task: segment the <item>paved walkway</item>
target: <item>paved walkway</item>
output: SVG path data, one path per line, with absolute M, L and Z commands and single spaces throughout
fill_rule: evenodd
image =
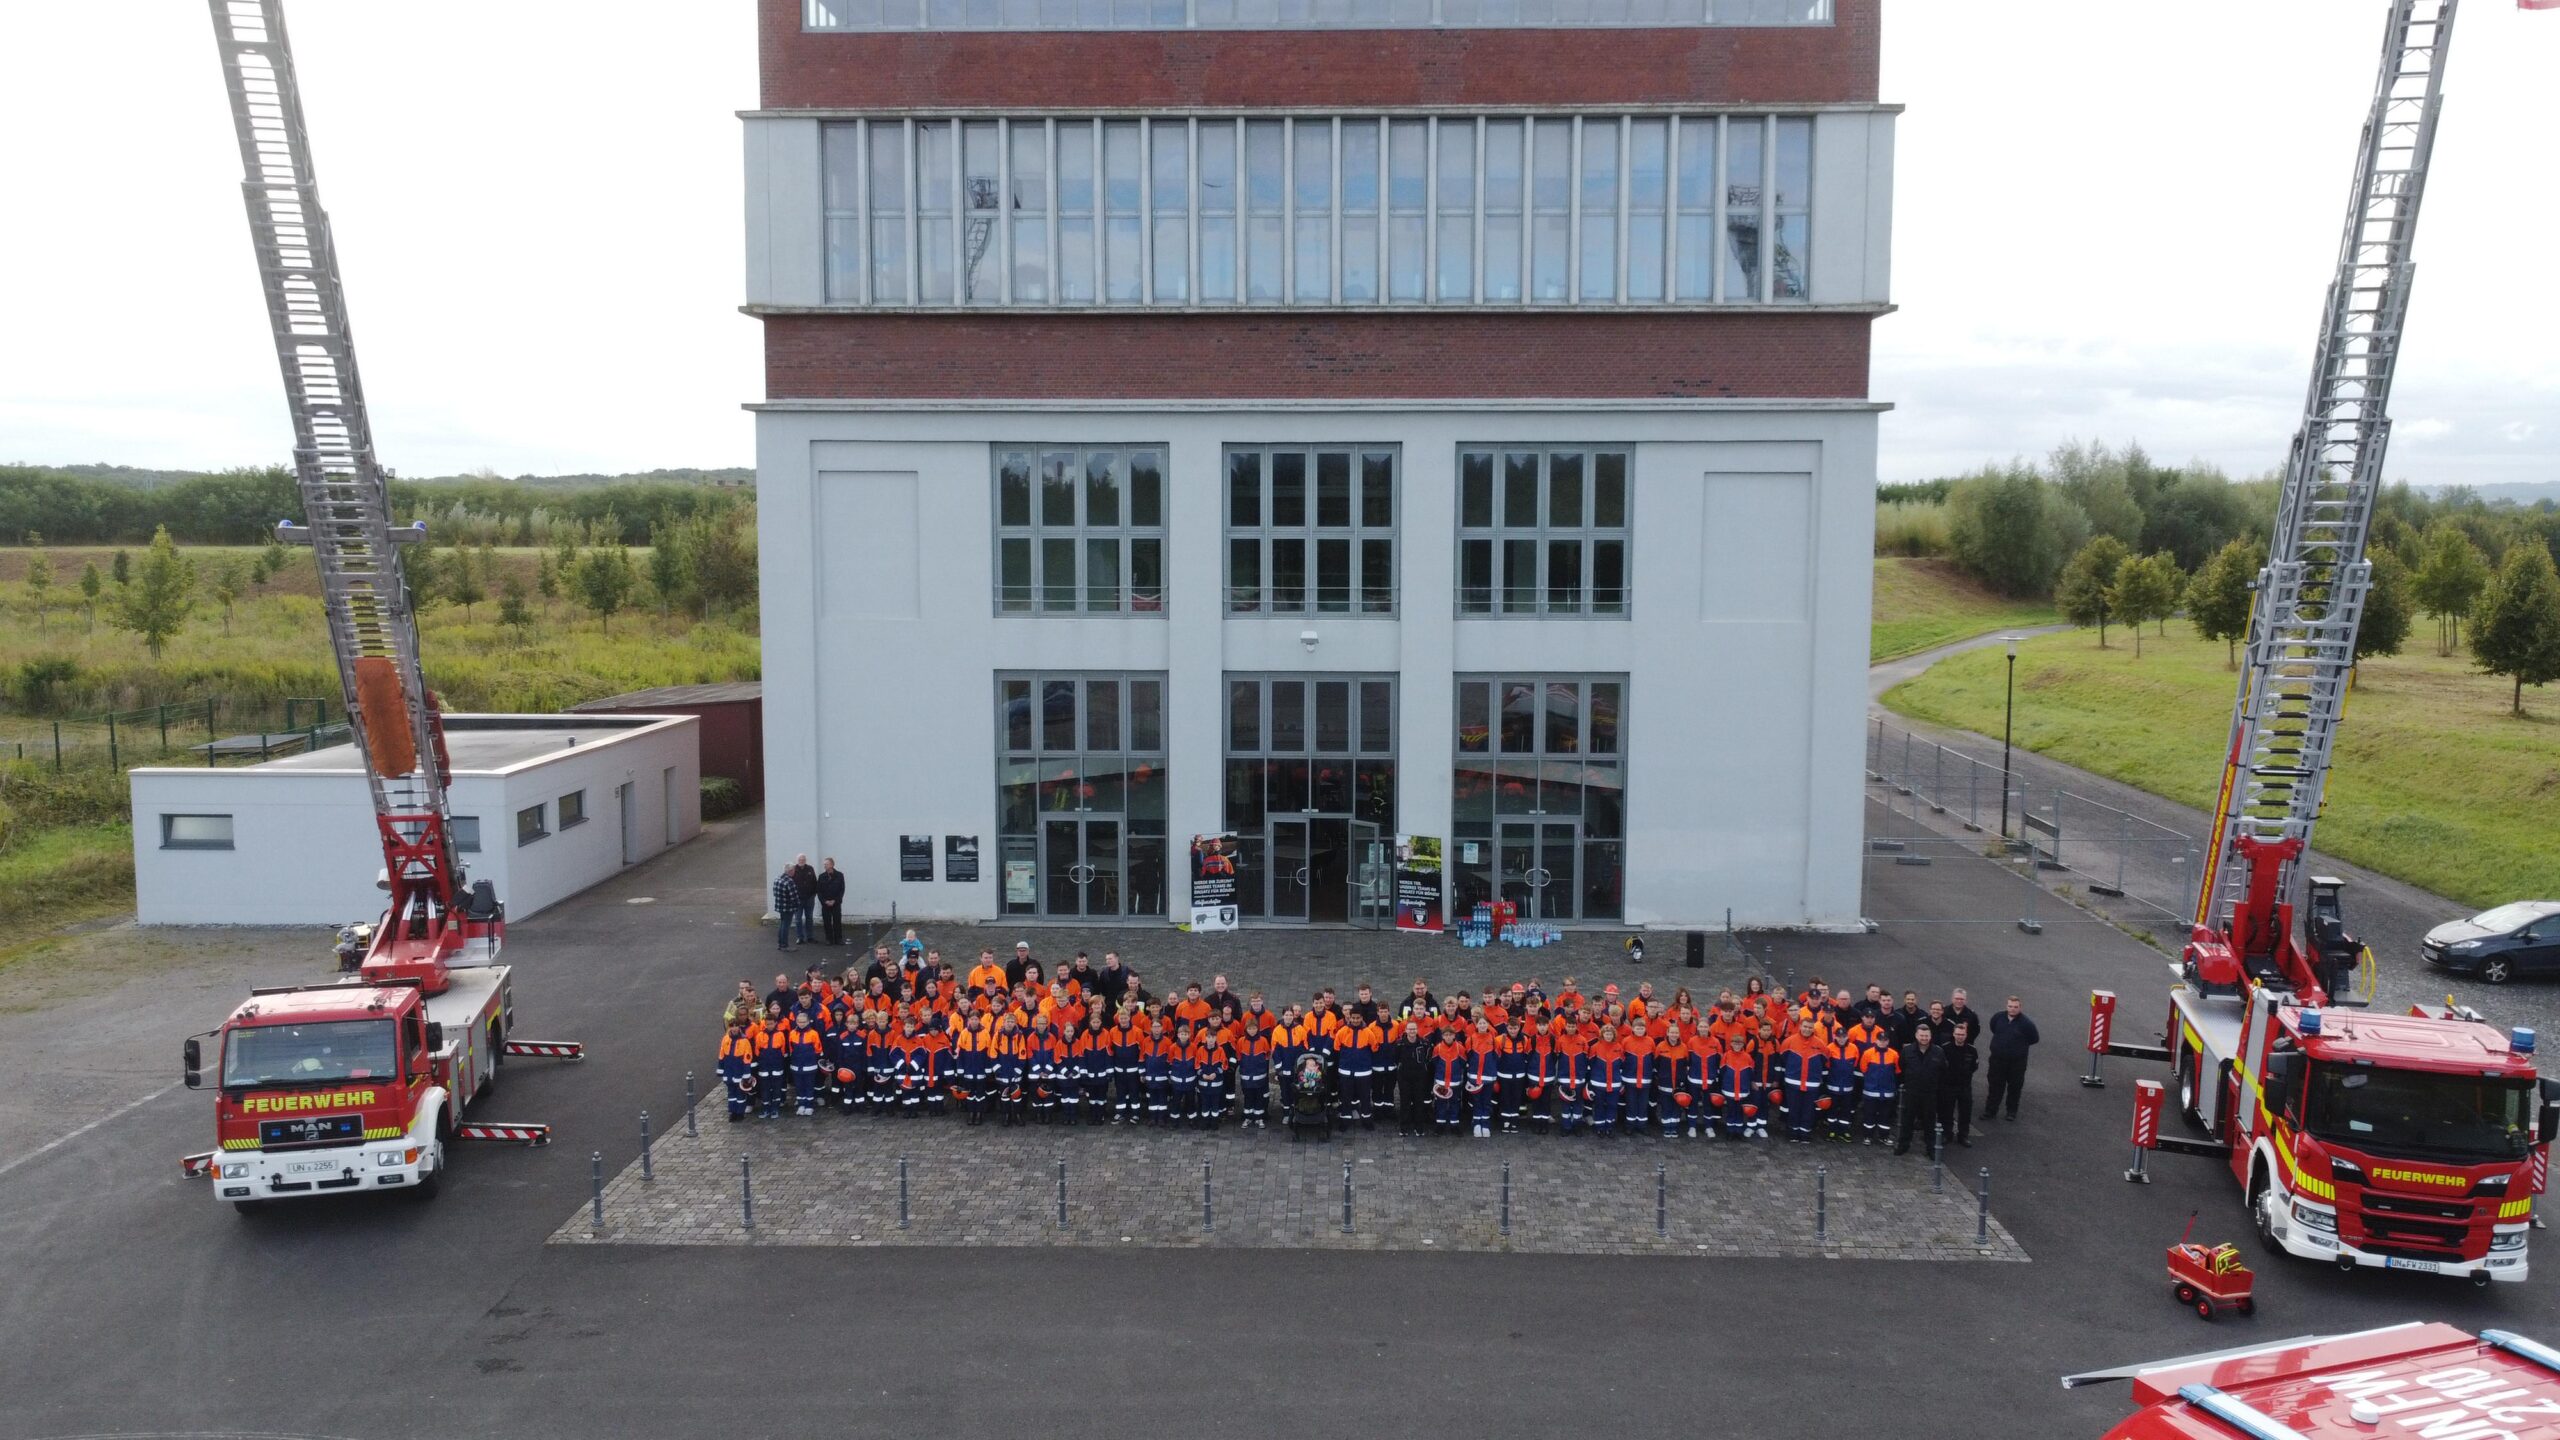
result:
M 1120 1128 L 966 1127 L 956 1118 L 884 1119 L 834 1116 L 728 1123 L 723 1104 L 704 1103 L 697 1138 L 676 1131 L 654 1145 L 651 1180 L 633 1163 L 607 1185 L 601 1235 L 584 1208 L 553 1232 L 553 1244 L 1295 1248 L 1683 1255 L 1703 1257 L 2025 1261 L 2026 1253 L 1995 1219 L 1978 1246 L 1974 1150 L 1955 1148 L 1937 1193 L 1925 1158 L 1855 1145 L 1536 1136 L 1404 1139 L 1388 1129 L 1293 1143 L 1284 1131 L 1169 1132 Z M 751 1160 L 755 1228 L 745 1228 L 741 1159 Z M 907 1225 L 899 1226 L 899 1158 L 907 1163 Z M 1511 1184 L 1507 1234 L 1503 1206 L 1504 1165 Z M 1350 1176 L 1350 1224 L 1345 1228 L 1345 1167 Z M 1817 1234 L 1817 1167 L 1824 1214 Z

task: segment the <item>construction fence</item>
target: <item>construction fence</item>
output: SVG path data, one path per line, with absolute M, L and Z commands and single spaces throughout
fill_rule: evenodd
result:
M 0 759 L 28 762 L 62 771 L 81 766 L 117 770 L 139 765 L 252 763 L 319 748 L 344 740 L 348 732 L 340 705 L 330 699 L 298 697 L 244 700 L 218 695 L 100 715 L 56 718 L 0 716 Z

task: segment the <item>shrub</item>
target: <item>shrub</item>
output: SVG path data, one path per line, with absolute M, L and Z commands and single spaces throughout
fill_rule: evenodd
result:
M 1944 504 L 1914 500 L 1879 501 L 1876 512 L 1875 554 L 1882 556 L 1933 557 L 1949 553 L 1948 513 Z
M 706 821 L 725 818 L 748 808 L 744 787 L 734 778 L 715 776 L 704 776 L 700 781 L 700 798 L 702 818 Z
M 1988 469 L 1955 484 L 1947 502 L 1950 549 L 1958 564 L 1993 588 L 2015 597 L 2047 594 L 2068 557 L 2078 550 L 2091 533 L 2088 518 L 2070 498 L 2022 464 L 2003 469 Z

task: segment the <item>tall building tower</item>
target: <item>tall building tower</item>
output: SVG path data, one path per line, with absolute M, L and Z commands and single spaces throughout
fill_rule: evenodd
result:
M 760 0 L 762 100 L 746 123 L 747 309 L 765 325 L 766 394 L 757 411 L 770 857 L 834 854 L 858 912 L 985 919 L 1187 918 L 1194 836 L 1229 834 L 1245 923 L 1379 923 L 1391 908 L 1378 865 L 1400 832 L 1443 841 L 1451 908 L 1497 898 L 1562 925 L 1849 924 L 1858 914 L 1876 414 L 1868 393 L 1869 325 L 1886 311 L 1894 107 L 1878 103 L 1879 0 Z

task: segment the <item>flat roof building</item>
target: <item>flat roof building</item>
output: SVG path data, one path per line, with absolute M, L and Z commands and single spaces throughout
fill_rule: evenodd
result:
M 1190 838 L 1230 832 L 1248 922 L 1377 921 L 1361 872 L 1399 832 L 1444 839 L 1450 907 L 1501 898 L 1556 924 L 1849 925 L 1858 916 L 1864 712 L 1877 412 L 1868 392 L 1869 328 L 1887 310 L 1894 108 L 1878 102 L 1879 0 L 1126 0 L 760 0 L 762 106 L 746 115 L 746 303 L 765 327 L 766 383 L 757 413 L 769 861 L 832 853 L 857 911 L 976 918 L 1187 917 Z

